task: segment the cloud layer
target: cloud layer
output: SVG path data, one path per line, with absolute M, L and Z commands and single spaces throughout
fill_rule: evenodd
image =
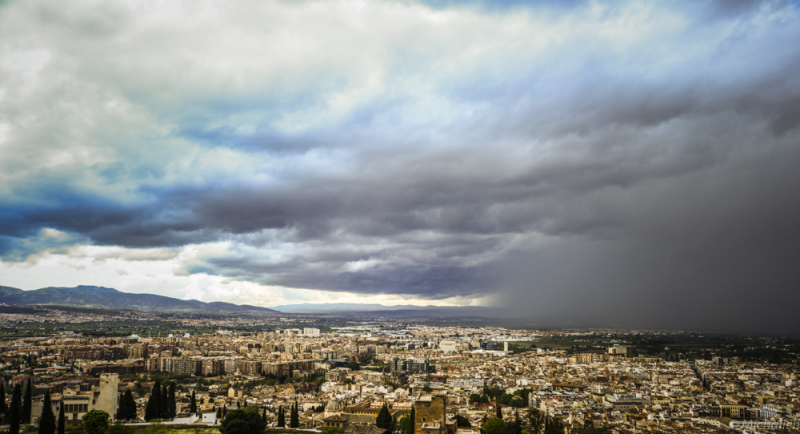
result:
M 336 292 L 427 301 L 479 302 L 511 307 L 519 315 L 558 315 L 599 324 L 800 331 L 787 319 L 799 300 L 800 186 L 800 46 L 797 4 L 778 2 L 543 2 L 538 4 L 362 1 L 142 3 L 25 1 L 0 5 L 0 244 L 3 266 L 23 283 L 50 257 L 75 265 L 90 247 L 105 249 L 91 260 L 99 268 L 142 263 L 134 257 L 156 251 L 165 267 L 153 279 L 199 276 L 252 288 L 282 288 L 284 300 L 301 293 L 335 298 Z M 121 285 L 113 280 L 85 284 Z

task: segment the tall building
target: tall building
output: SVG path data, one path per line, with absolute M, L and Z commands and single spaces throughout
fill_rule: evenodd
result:
M 320 330 L 316 328 L 304 328 L 303 331 L 303 335 L 309 337 L 319 337 L 320 335 Z

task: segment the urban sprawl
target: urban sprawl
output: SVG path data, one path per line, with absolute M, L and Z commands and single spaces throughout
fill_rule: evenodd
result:
M 12 337 L 0 343 L 4 431 L 8 429 L 9 412 L 21 411 L 23 427 L 36 428 L 47 400 L 56 416 L 62 413 L 67 425 L 78 425 L 87 413 L 100 409 L 128 429 L 156 424 L 167 427 L 220 427 L 228 414 L 240 408 L 258 412 L 268 430 L 332 432 L 355 434 L 465 434 L 694 432 L 790 432 L 800 427 L 800 393 L 796 347 L 779 339 L 758 338 L 736 341 L 701 333 L 629 330 L 530 330 L 495 327 L 434 326 L 387 319 L 340 320 L 340 326 L 303 327 L 310 317 L 272 317 L 260 322 L 246 318 L 211 318 L 188 314 L 169 318 L 173 333 L 133 333 L 117 336 L 84 333 L 69 325 L 122 321 L 160 321 L 164 316 L 142 312 L 96 314 L 49 309 L 42 313 L 0 313 L 0 327 L 6 332 L 41 325 L 41 336 Z M 747 356 L 763 351 L 782 355 L 781 363 Z M 11 407 L 17 393 L 29 397 L 28 409 Z M 187 326 L 216 328 L 203 333 L 180 331 Z M 153 403 L 155 394 L 161 401 L 162 411 Z M 236 330 L 249 322 L 248 331 Z M 643 345 L 655 350 L 642 352 Z

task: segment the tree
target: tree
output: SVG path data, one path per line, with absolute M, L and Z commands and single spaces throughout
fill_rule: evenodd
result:
M 483 430 L 485 434 L 502 434 L 505 423 L 501 418 L 492 418 L 483 424 Z
M 535 408 L 531 408 L 528 412 L 527 417 L 527 425 L 530 429 L 533 434 L 539 434 L 544 431 L 545 425 L 545 414 L 540 410 Z
M 65 434 L 65 424 L 64 405 L 62 400 L 62 404 L 60 406 L 58 419 L 57 426 L 57 434 Z
M 23 403 L 22 404 L 22 418 L 21 422 L 24 424 L 29 424 L 31 420 L 32 402 L 32 385 L 31 380 L 32 379 L 28 378 L 25 390 Z
M 388 406 L 384 403 L 376 419 L 376 423 L 377 427 L 385 429 L 389 429 L 392 422 L 392 417 L 388 410 Z
M 509 401 L 508 405 L 512 407 L 518 408 L 522 408 L 527 407 L 527 400 L 519 396 L 515 396 Z
M 56 421 L 55 416 L 52 410 L 51 397 L 49 392 L 47 392 L 44 399 L 42 411 L 39 420 L 38 434 L 53 434 L 56 428 Z
M 147 403 L 145 411 L 145 420 L 148 421 L 160 418 L 160 412 L 159 414 L 160 404 L 159 405 L 161 390 L 160 380 L 156 380 Z
M 495 403 L 496 413 L 496 418 L 502 419 L 502 411 L 499 403 Z
M 85 434 L 105 434 L 105 433 L 109 426 L 109 414 L 101 410 L 92 410 L 83 415 L 81 426 L 84 430 Z
M 481 395 L 480 395 L 476 393 L 474 394 L 469 395 L 468 401 L 470 404 L 475 403 L 480 403 L 481 401 Z
M 262 434 L 266 428 L 266 424 L 259 415 L 257 411 L 252 411 L 246 408 L 231 411 L 222 422 L 220 429 L 221 434 Z
M 297 403 L 295 403 L 292 408 L 292 410 L 290 420 L 290 428 L 299 428 L 299 412 L 297 407 Z
M 519 420 L 518 414 L 515 413 L 515 417 L 513 421 L 506 422 L 503 428 L 502 434 L 522 434 L 521 424 Z
M 216 412 L 216 418 L 218 419 L 222 419 L 222 412 L 221 408 L 217 407 Z
M 265 425 L 267 422 L 267 417 L 266 408 L 264 408 L 263 411 L 262 416 L 262 420 L 264 423 Z
M 158 413 L 158 417 L 162 419 L 169 419 L 169 397 L 167 387 L 166 385 L 162 385 L 158 403 L 159 404 Z
M 168 418 L 172 419 L 177 416 L 176 405 L 175 389 L 176 387 L 175 382 L 171 382 L 168 390 L 167 409 L 167 413 Z
M 283 408 L 284 407 L 280 406 L 278 412 L 278 416 L 277 427 L 284 428 L 285 426 L 285 417 L 284 413 Z
M 21 415 L 21 390 L 19 384 L 16 384 L 13 393 L 11 403 L 8 414 L 9 428 L 9 434 L 19 434 L 20 429 Z
M 455 421 L 458 428 L 471 428 L 471 425 L 467 418 L 459 414 L 458 413 L 455 417 Z
M 191 395 L 190 402 L 190 412 L 193 414 L 197 412 L 197 405 L 195 391 L 193 390 Z
M 407 414 L 402 416 L 398 422 L 397 426 L 397 430 L 404 434 L 409 434 L 413 429 L 413 422 L 409 414 Z
M 545 430 L 545 434 L 564 434 L 564 429 L 563 425 L 560 420 L 556 418 L 548 419 Z
M 0 422 L 3 422 L 8 410 L 8 406 L 6 402 L 5 392 L 5 388 L 4 383 L 0 383 L 0 415 L 2 415 L 2 417 L 0 417 Z
M 118 419 L 127 420 L 131 420 L 136 419 L 137 416 L 136 405 L 135 401 L 130 390 L 126 390 L 119 403 Z

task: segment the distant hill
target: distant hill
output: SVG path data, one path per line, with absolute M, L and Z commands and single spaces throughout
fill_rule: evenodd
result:
M 24 291 L 16 288 L 0 286 L 0 303 L 22 305 L 46 305 L 109 309 L 124 309 L 166 311 L 232 312 L 253 312 L 278 313 L 271 309 L 247 305 L 238 305 L 222 302 L 215 302 L 207 303 L 195 300 L 183 300 L 159 295 L 127 293 L 111 288 L 92 286 L 79 286 L 71 288 L 61 287 L 49 287 L 28 291 Z

